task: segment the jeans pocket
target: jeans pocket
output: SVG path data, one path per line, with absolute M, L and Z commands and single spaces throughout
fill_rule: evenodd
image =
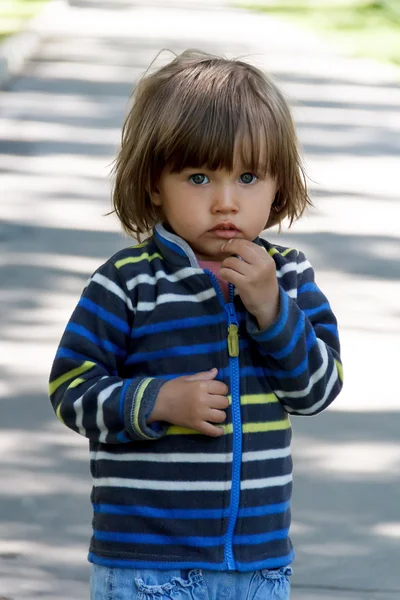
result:
M 166 581 L 164 576 L 164 581 L 162 584 L 160 576 L 160 583 L 154 583 L 154 578 L 153 576 L 151 584 L 143 578 L 144 572 L 138 573 L 139 576 L 134 579 L 137 590 L 137 600 L 161 600 L 165 599 L 178 600 L 208 600 L 207 588 L 204 580 L 201 571 L 197 569 L 187 571 L 187 573 L 175 574 Z M 160 575 L 167 575 L 167 573 L 159 572 Z M 150 572 L 154 577 L 154 571 Z
M 247 600 L 289 600 L 290 596 L 290 583 L 289 578 L 292 574 L 292 570 L 291 567 L 285 567 L 278 569 L 264 569 L 254 574 L 253 578 L 250 585 L 249 595 Z

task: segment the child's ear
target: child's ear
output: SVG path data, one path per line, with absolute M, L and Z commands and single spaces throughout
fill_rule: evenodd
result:
M 153 204 L 157 206 L 161 206 L 161 195 L 158 187 L 156 187 L 149 191 L 149 195 L 152 203 Z

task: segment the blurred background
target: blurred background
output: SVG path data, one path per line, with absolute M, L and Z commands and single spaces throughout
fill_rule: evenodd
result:
M 0 600 L 83 600 L 88 598 L 89 567 L 86 561 L 91 515 L 87 442 L 57 422 L 47 397 L 47 379 L 59 339 L 89 275 L 118 249 L 128 245 L 114 216 L 103 216 L 110 208 L 110 172 L 134 84 L 163 47 L 178 52 L 190 47 L 249 60 L 269 72 L 285 92 L 293 109 L 309 177 L 310 193 L 316 207 L 289 230 L 265 232 L 268 240 L 302 249 L 316 268 L 318 283 L 327 295 L 339 320 L 345 372 L 345 389 L 329 410 L 315 418 L 293 418 L 295 473 L 292 537 L 297 551 L 292 600 L 398 600 L 400 592 L 399 558 L 400 554 L 400 393 L 397 379 L 400 335 L 400 203 L 397 179 L 400 168 L 400 1 L 375 2 L 343 0 L 297 2 L 259 1 L 236 3 L 220 0 L 0 0 L 0 456 Z M 169 60 L 167 51 L 157 61 Z

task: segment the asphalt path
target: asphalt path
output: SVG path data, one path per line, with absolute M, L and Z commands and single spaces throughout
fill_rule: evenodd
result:
M 398 373 L 400 321 L 400 209 L 398 179 L 400 147 L 400 92 L 398 71 L 368 61 L 338 56 L 322 41 L 266 16 L 229 7 L 223 2 L 182 0 L 114 1 L 77 0 L 60 6 L 39 24 L 43 43 L 23 72 L 0 93 L 0 164 L 1 174 L 0 235 L 0 597 L 15 600 L 83 600 L 88 598 L 89 567 L 86 561 L 91 515 L 87 442 L 61 425 L 55 418 L 47 398 L 47 378 L 58 341 L 88 276 L 119 248 L 128 245 L 114 216 L 103 216 L 110 209 L 110 170 L 133 85 L 162 48 L 177 51 L 190 47 L 233 56 L 243 56 L 269 71 L 283 88 L 292 105 L 306 161 L 315 208 L 289 231 L 266 233 L 267 238 L 302 249 L 310 259 L 338 317 L 342 339 L 345 374 L 345 390 L 329 410 L 315 418 L 293 418 L 295 471 L 292 537 L 297 551 L 292 600 L 393 600 L 399 598 L 400 518 L 400 425 Z M 159 64 L 170 56 L 167 51 L 157 58 Z

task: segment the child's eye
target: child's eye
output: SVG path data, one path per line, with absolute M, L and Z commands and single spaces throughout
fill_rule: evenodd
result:
M 255 182 L 258 178 L 256 175 L 250 172 L 245 172 L 247 173 L 243 173 L 239 178 L 239 181 L 242 183 L 247 184 L 251 184 Z
M 197 173 L 190 176 L 189 179 L 193 184 L 198 185 L 202 185 L 209 182 L 209 181 L 206 175 L 201 173 Z

